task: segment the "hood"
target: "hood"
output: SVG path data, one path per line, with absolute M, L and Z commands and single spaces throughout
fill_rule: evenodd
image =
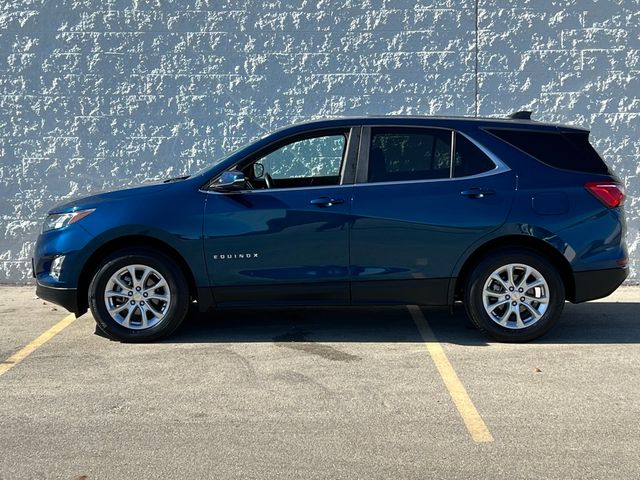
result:
M 71 211 L 89 208 L 93 208 L 99 205 L 107 202 L 120 200 L 128 197 L 139 196 L 154 194 L 169 188 L 172 183 L 153 183 L 135 187 L 105 192 L 92 195 L 80 197 L 66 201 L 56 206 L 49 211 L 48 214 L 59 213 L 63 213 Z

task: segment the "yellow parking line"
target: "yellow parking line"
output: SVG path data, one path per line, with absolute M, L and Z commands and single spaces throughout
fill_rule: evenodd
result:
M 475 442 L 480 443 L 493 442 L 494 440 L 481 416 L 475 407 L 464 386 L 458 377 L 453 367 L 449 361 L 442 347 L 428 323 L 424 315 L 418 306 L 413 305 L 408 307 L 413 319 L 425 342 L 426 347 L 440 375 L 448 390 L 453 402 L 462 418 L 470 435 Z
M 21 362 L 32 353 L 72 323 L 76 320 L 75 314 L 71 314 L 66 317 L 57 323 L 38 337 L 29 343 L 0 364 L 0 376 L 1 376 L 13 367 Z

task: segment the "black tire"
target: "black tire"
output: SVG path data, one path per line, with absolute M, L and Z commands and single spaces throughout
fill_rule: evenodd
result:
M 160 252 L 148 249 L 138 248 L 131 248 L 118 251 L 106 257 L 96 270 L 89 287 L 88 300 L 91 311 L 100 329 L 112 339 L 124 342 L 151 342 L 167 336 L 174 332 L 183 321 L 187 313 L 190 302 L 190 296 L 187 282 L 183 273 L 174 260 Z M 111 276 L 128 265 L 141 265 L 150 267 L 162 275 L 166 281 L 171 299 L 162 319 L 155 325 L 142 329 L 127 328 L 119 323 L 110 315 L 104 298 L 105 290 Z
M 504 342 L 526 342 L 537 338 L 545 334 L 555 325 L 563 310 L 565 299 L 565 290 L 563 281 L 559 273 L 549 260 L 532 250 L 520 248 L 510 248 L 499 251 L 491 252 L 480 261 L 472 270 L 465 285 L 464 298 L 465 307 L 468 315 L 475 326 L 482 332 L 496 340 Z M 533 321 L 523 328 L 508 328 L 497 323 L 485 309 L 483 295 L 485 284 L 493 273 L 501 267 L 511 264 L 521 264 L 531 267 L 541 274 L 548 286 L 548 305 L 545 312 L 537 321 Z M 499 298 L 506 302 L 506 294 L 512 293 L 505 290 L 505 295 Z M 523 316 L 532 314 L 522 307 Z M 507 301 L 507 306 L 497 312 L 496 316 L 509 306 Z M 521 295 L 517 290 L 513 294 Z M 515 312 L 510 318 L 515 319 Z M 513 322 L 508 323 L 513 326 Z

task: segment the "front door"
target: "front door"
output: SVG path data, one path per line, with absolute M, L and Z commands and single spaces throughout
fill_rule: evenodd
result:
M 353 185 L 344 175 L 346 163 L 356 160 L 357 142 L 350 128 L 299 135 L 266 148 L 262 152 L 240 162 L 233 169 L 242 171 L 248 180 L 247 188 L 239 191 L 223 192 L 210 191 L 206 204 L 204 222 L 204 248 L 211 286 L 217 303 L 232 305 L 266 304 L 349 303 L 349 229 L 350 207 Z

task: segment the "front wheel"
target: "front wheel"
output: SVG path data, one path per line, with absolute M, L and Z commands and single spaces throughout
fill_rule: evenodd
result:
M 497 340 L 509 342 L 526 342 L 539 337 L 547 332 L 557 321 L 563 309 L 565 298 L 564 284 L 560 275 L 549 261 L 535 252 L 523 249 L 505 249 L 504 251 L 491 253 L 476 265 L 468 279 L 465 290 L 465 307 L 470 318 L 477 328 Z
M 144 342 L 156 340 L 172 333 L 181 323 L 185 317 L 189 306 L 189 295 L 187 283 L 181 270 L 171 258 L 159 252 L 143 249 L 128 249 L 116 252 L 105 259 L 98 268 L 89 287 L 89 304 L 93 315 L 100 328 L 111 338 L 126 342 Z

